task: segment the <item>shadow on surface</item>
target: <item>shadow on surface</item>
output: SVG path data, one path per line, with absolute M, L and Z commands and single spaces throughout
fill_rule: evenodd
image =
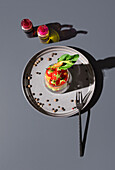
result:
M 87 87 L 88 87 L 94 83 L 94 76 L 92 71 L 91 70 L 91 65 L 89 64 L 76 64 L 78 65 L 73 65 L 70 69 L 69 67 L 69 71 L 72 77 L 72 83 L 71 81 L 69 89 L 64 93 L 68 93 L 68 92 L 80 89 Z
M 95 88 L 94 93 L 92 97 L 92 98 L 88 104 L 82 111 L 82 113 L 86 112 L 87 111 L 93 107 L 95 105 L 99 98 L 101 94 L 103 87 L 103 75 L 102 70 L 99 64 L 94 58 L 93 56 L 92 56 L 87 52 L 79 48 L 73 47 L 71 48 L 73 48 L 80 52 L 87 58 L 89 62 L 92 66 L 94 71 L 95 77 Z
M 103 78 L 104 80 L 103 70 L 111 69 L 115 67 L 115 57 L 109 57 L 102 60 L 98 60 L 96 61 L 90 54 L 85 51 L 81 49 L 78 49 L 77 47 L 78 52 L 79 51 L 88 59 L 92 66 L 94 70 L 95 76 L 96 81 L 94 94 L 91 100 L 87 106 L 83 109 L 83 113 L 87 111 L 93 107 L 99 99 L 102 92 L 103 86 Z
M 103 71 L 104 70 L 111 69 L 115 67 L 115 57 L 109 57 L 107 58 L 106 58 L 102 60 L 98 60 L 97 63 L 100 67 Z
M 79 30 L 77 31 L 74 27 L 73 29 L 73 25 L 65 24 L 61 25 L 61 24 L 57 22 L 55 23 L 50 23 L 46 24 L 48 27 L 49 28 L 50 40 L 48 43 L 53 43 L 66 40 L 73 38 L 79 34 L 87 34 L 88 32 L 83 30 Z M 35 26 L 34 29 L 33 38 L 36 37 L 38 37 L 37 32 L 37 30 L 38 26 Z
M 95 86 L 95 90 L 92 98 L 88 105 L 83 109 L 81 113 L 83 113 L 87 111 L 88 111 L 85 127 L 84 134 L 82 142 L 83 152 L 82 156 L 84 156 L 86 142 L 88 130 L 90 118 L 91 111 L 90 109 L 96 104 L 100 97 L 102 92 L 103 86 L 103 77 L 104 79 L 103 72 L 101 71 L 105 70 L 115 68 L 115 57 L 109 57 L 102 60 L 100 60 L 96 61 L 90 54 L 83 50 L 75 47 L 71 47 L 79 51 L 80 52 L 88 59 L 94 70 L 95 76 L 95 80 L 96 78 L 95 82 L 96 82 Z
M 88 130 L 90 118 L 90 110 L 89 108 L 87 115 L 87 117 L 85 127 L 84 134 L 82 142 L 82 148 L 83 146 L 82 150 L 83 148 L 82 152 L 82 156 L 84 156 L 85 151 L 85 147 L 86 143 Z

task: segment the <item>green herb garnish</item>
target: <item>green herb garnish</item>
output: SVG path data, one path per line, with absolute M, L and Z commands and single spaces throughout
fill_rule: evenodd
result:
M 73 55 L 65 54 L 61 56 L 58 60 L 58 62 L 63 62 L 63 64 L 59 67 L 60 71 L 61 69 L 65 70 L 69 68 L 73 65 L 74 65 L 74 63 L 78 60 L 79 56 L 78 54 Z

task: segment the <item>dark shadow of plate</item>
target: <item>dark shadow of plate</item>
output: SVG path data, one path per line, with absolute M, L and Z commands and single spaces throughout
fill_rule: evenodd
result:
M 87 105 L 82 111 L 82 113 L 84 113 L 92 108 L 98 101 L 101 95 L 103 87 L 103 75 L 102 70 L 100 66 L 96 60 L 95 61 L 94 57 L 84 50 L 76 47 L 70 46 L 69 47 L 73 48 L 78 51 L 82 53 L 88 60 L 91 65 L 92 65 L 95 75 L 95 88 L 94 93 L 90 101 Z

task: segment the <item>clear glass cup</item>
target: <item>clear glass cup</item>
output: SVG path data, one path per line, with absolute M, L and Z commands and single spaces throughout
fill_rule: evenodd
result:
M 67 79 L 64 84 L 60 85 L 53 85 L 50 83 L 50 79 L 46 74 L 45 72 L 44 81 L 45 85 L 48 90 L 54 93 L 64 93 L 66 90 L 67 92 L 67 90 L 69 87 L 71 83 L 72 79 L 71 72 L 70 74 L 69 70 L 67 70 Z

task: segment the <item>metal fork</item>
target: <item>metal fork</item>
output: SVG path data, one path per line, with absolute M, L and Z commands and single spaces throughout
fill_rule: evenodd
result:
M 82 92 L 76 92 L 76 106 L 78 110 L 79 116 L 79 135 L 80 149 L 80 156 L 83 156 L 84 152 L 83 144 L 82 139 L 82 130 L 81 115 L 81 111 L 83 107 L 87 101 L 91 93 L 91 91 L 89 91 L 85 96 L 83 99 Z
M 81 117 L 81 109 L 83 108 L 83 104 L 82 93 L 81 92 L 77 92 L 76 95 L 76 106 L 78 110 L 79 114 L 79 135 L 80 149 L 80 156 L 83 156 L 83 150 L 82 137 L 82 130 Z
M 79 114 L 79 135 L 80 149 L 80 156 L 83 156 L 84 154 L 84 150 L 85 146 L 84 143 L 84 139 L 82 143 L 82 130 L 81 115 L 81 110 L 86 103 L 91 93 L 91 91 L 89 91 L 85 96 L 83 99 L 82 92 L 77 92 L 76 95 L 76 106 L 78 110 Z M 85 137 L 86 139 L 86 136 Z

